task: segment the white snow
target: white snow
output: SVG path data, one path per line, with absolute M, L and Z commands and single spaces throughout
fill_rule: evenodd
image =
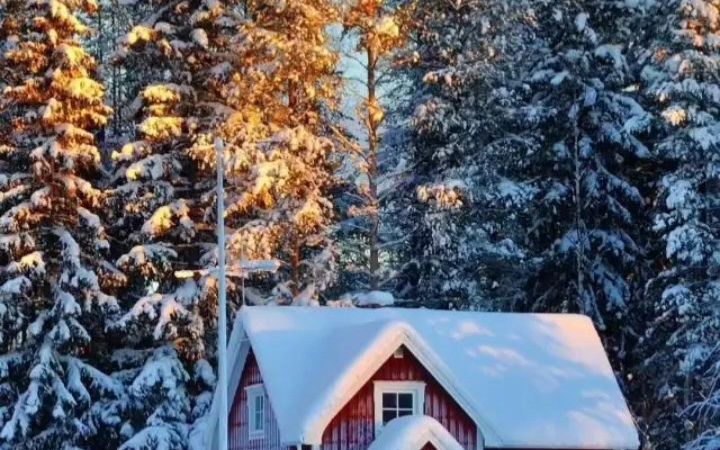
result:
M 153 336 L 156 339 L 161 339 L 166 331 L 166 327 L 174 327 L 172 318 L 176 315 L 186 315 L 187 311 L 174 295 L 168 295 L 154 294 L 140 298 L 127 313 L 116 322 L 117 326 L 124 327 L 128 324 L 139 317 L 146 317 L 148 320 L 156 322 L 154 329 Z
M 597 47 L 595 51 L 595 55 L 600 58 L 604 58 L 612 60 L 615 68 L 619 70 L 624 68 L 627 64 L 625 58 L 622 53 L 622 46 L 618 45 L 611 45 L 602 45 Z
M 40 276 L 45 275 L 46 271 L 45 261 L 44 261 L 42 252 L 36 251 L 23 256 L 17 261 L 13 261 L 6 266 L 6 272 L 13 275 L 30 273 L 36 276 Z
M 133 247 L 129 252 L 121 256 L 117 261 L 117 265 L 120 267 L 135 267 L 142 266 L 156 262 L 156 261 L 163 262 L 177 257 L 177 252 L 165 244 L 147 244 Z
M 174 448 L 172 444 L 179 439 L 174 431 L 171 427 L 163 426 L 149 426 L 140 431 L 122 445 L 119 450 L 142 450 L 151 447 L 155 450 L 171 450 Z
M 148 220 L 144 224 L 142 228 L 143 233 L 150 236 L 157 236 L 166 233 L 179 225 L 179 228 L 183 228 L 183 234 L 190 235 L 194 233 L 192 221 L 189 216 L 190 210 L 184 200 L 180 200 L 158 208 Z
M 567 71 L 562 71 L 555 74 L 555 75 L 550 81 L 550 83 L 554 86 L 558 86 L 562 84 L 569 76 L 569 72 Z
M 315 307 L 320 305 L 316 294 L 317 290 L 315 284 L 311 283 L 301 291 L 298 295 L 293 298 L 292 303 L 293 306 L 311 307 Z
M 589 16 L 588 14 L 583 12 L 577 15 L 575 20 L 575 24 L 578 32 L 581 32 L 585 30 Z
M 23 276 L 18 276 L 7 281 L 0 286 L 0 294 L 11 295 L 19 295 L 32 287 L 32 283 L 27 277 Z
M 276 414 L 283 443 L 318 444 L 329 420 L 400 345 L 405 345 L 422 360 L 428 369 L 478 424 L 488 447 L 574 448 L 579 449 L 614 448 L 639 448 L 638 436 L 631 416 L 599 338 L 588 317 L 576 315 L 516 314 L 415 310 L 391 308 L 377 309 L 269 307 L 244 307 L 238 316 L 230 343 L 231 359 L 240 357 L 244 343 L 249 342 L 258 362 L 272 407 Z M 234 367 L 239 361 L 231 360 L 228 367 Z
M 82 207 L 78 207 L 77 211 L 80 217 L 84 220 L 85 224 L 89 227 L 97 230 L 102 228 L 101 220 L 97 215 Z
M 389 306 L 393 305 L 395 301 L 392 293 L 383 291 L 371 291 L 366 293 L 358 293 L 353 295 L 353 299 L 355 304 L 359 306 Z
M 191 33 L 191 39 L 198 45 L 203 48 L 208 48 L 209 44 L 209 39 L 206 33 L 203 29 L 194 29 Z
M 436 448 L 451 450 L 464 450 L 454 437 L 436 420 L 428 416 L 416 415 L 411 415 L 392 420 L 383 428 L 382 433 L 371 445 L 368 450 L 416 450 L 422 448 L 425 444 L 430 443 Z
M 385 35 L 389 37 L 394 38 L 398 37 L 400 33 L 399 27 L 394 17 L 388 16 L 383 16 L 376 21 L 375 26 L 375 33 L 379 35 Z
M 207 386 L 215 386 L 216 380 L 215 374 L 211 366 L 207 360 L 201 358 L 195 365 L 195 375 L 196 379 L 201 381 Z

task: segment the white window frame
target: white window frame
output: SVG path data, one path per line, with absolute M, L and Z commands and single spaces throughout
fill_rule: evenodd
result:
M 246 387 L 245 389 L 247 401 L 248 425 L 248 436 L 250 440 L 262 439 L 265 435 L 265 431 L 267 412 L 267 399 L 263 385 L 264 384 L 254 384 Z M 261 428 L 257 430 L 256 413 L 256 400 L 258 397 L 262 398 L 262 419 L 260 424 Z
M 374 381 L 374 404 L 375 434 L 378 436 L 383 426 L 383 411 L 382 398 L 384 393 L 409 393 L 413 395 L 413 415 L 424 415 L 425 393 L 426 383 L 418 381 Z

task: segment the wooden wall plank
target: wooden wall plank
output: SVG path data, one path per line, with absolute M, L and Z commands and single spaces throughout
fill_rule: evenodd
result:
M 238 389 L 235 394 L 231 407 L 229 418 L 229 450 L 282 450 L 280 443 L 280 434 L 275 415 L 268 399 L 266 398 L 265 431 L 265 436 L 260 439 L 249 440 L 249 430 L 247 398 L 245 387 L 263 382 L 261 374 L 254 356 L 251 351 L 248 356 Z

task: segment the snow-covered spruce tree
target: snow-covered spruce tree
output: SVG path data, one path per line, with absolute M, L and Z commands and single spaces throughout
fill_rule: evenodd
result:
M 650 158 L 650 152 L 639 138 L 651 126 L 651 118 L 627 91 L 635 81 L 625 56 L 631 31 L 624 21 L 638 12 L 630 6 L 615 2 L 585 2 L 563 1 L 537 5 L 536 11 L 538 46 L 528 55 L 534 66 L 520 87 L 512 92 L 527 102 L 513 114 L 519 121 L 504 146 L 519 164 L 505 175 L 532 192 L 531 221 L 525 225 L 526 241 L 533 254 L 534 273 L 529 282 L 528 310 L 578 312 L 591 316 L 614 345 L 622 346 L 622 332 L 626 325 L 626 315 L 643 267 L 643 245 L 641 229 L 645 226 L 642 167 Z M 614 346 L 613 356 L 624 350 Z
M 717 78 L 720 49 L 720 2 L 713 0 L 672 0 L 658 3 L 653 11 L 655 39 L 646 52 L 642 74 L 643 94 L 659 122 L 656 140 L 652 149 L 665 170 L 658 187 L 653 228 L 660 238 L 656 276 L 648 283 L 645 295 L 651 319 L 642 347 L 645 357 L 638 383 L 647 387 L 643 393 L 647 398 L 643 413 L 650 425 L 650 434 L 659 449 L 686 448 L 696 450 L 720 449 L 720 386 L 718 379 L 720 359 L 720 285 L 717 281 L 720 264 L 720 83 Z
M 18 13 L 24 2 L 16 1 L 0 2 L 0 93 L 4 92 L 5 88 L 10 84 L 14 82 L 14 78 L 18 75 L 13 69 L 12 65 L 5 60 L 6 56 L 6 52 L 15 47 L 17 43 L 19 28 L 19 20 L 22 16 Z M 11 111 L 7 108 L 0 112 L 0 146 L 6 151 L 11 142 L 12 134 L 10 115 Z
M 394 121 L 394 127 L 407 127 L 408 144 L 398 146 L 392 150 L 406 155 L 398 159 L 402 165 L 393 171 L 405 175 L 397 177 L 399 185 L 388 199 L 387 208 L 392 227 L 404 230 L 405 240 L 398 248 L 403 266 L 396 293 L 401 298 L 414 299 L 427 305 L 479 308 L 510 308 L 513 301 L 521 297 L 524 252 L 517 243 L 514 224 L 519 218 L 504 212 L 515 204 L 519 211 L 527 194 L 522 186 L 512 186 L 496 175 L 498 166 L 505 163 L 505 155 L 484 151 L 501 136 L 510 103 L 498 95 L 507 79 L 516 77 L 522 61 L 516 58 L 524 47 L 529 25 L 525 22 L 528 6 L 525 2 L 479 1 L 456 2 L 434 1 L 417 2 L 412 15 L 411 44 L 399 61 L 405 69 L 399 73 L 412 86 L 408 109 L 412 116 L 409 122 Z
M 111 427 L 116 419 L 113 406 L 123 398 L 123 386 L 101 371 L 109 359 L 104 329 L 119 307 L 111 294 L 124 279 L 105 259 L 109 244 L 97 212 L 104 205 L 104 194 L 92 185 L 101 161 L 91 132 L 106 125 L 110 110 L 104 103 L 104 88 L 95 78 L 96 64 L 79 43 L 90 31 L 79 17 L 94 13 L 97 7 L 94 1 L 7 1 L 3 3 L 2 31 L 3 69 L 13 74 L 3 80 L 7 84 L 0 98 L 0 117 L 10 120 L 11 135 L 0 153 L 0 281 L 1 341 L 0 374 L 0 448 L 39 449 L 97 448 L 113 441 Z
M 212 371 L 207 360 L 213 358 L 216 339 L 216 279 L 213 274 L 178 280 L 175 271 L 215 266 L 214 218 L 205 216 L 206 208 L 213 198 L 203 198 L 208 184 L 192 158 L 193 152 L 212 143 L 212 130 L 223 102 L 214 84 L 226 68 L 228 38 L 236 32 L 237 24 L 233 2 L 168 2 L 158 2 L 143 21 L 127 34 L 117 55 L 117 62 L 130 72 L 134 66 L 152 64 L 146 86 L 137 93 L 138 129 L 141 139 L 128 144 L 113 154 L 116 174 L 113 186 L 112 231 L 123 251 L 116 262 L 132 281 L 121 297 L 126 312 L 110 329 L 123 336 L 128 348 L 118 351 L 114 360 L 127 387 L 130 400 L 121 432 L 127 440 L 121 448 L 128 450 L 150 449 L 162 444 L 170 448 L 186 448 L 190 424 L 207 412 L 213 381 Z
M 206 359 L 200 359 L 193 365 L 188 365 L 171 344 L 135 349 L 127 349 L 116 351 L 113 356 L 113 362 L 119 370 L 114 376 L 126 385 L 128 407 L 122 411 L 124 420 L 121 428 L 122 444 L 118 449 L 127 450 L 153 450 L 159 448 L 179 450 L 189 448 L 189 436 L 191 428 L 197 419 L 202 417 L 209 411 L 215 380 L 214 371 Z
M 280 304 L 314 304 L 319 296 L 337 278 L 336 249 L 330 232 L 334 217 L 333 190 L 336 186 L 334 171 L 337 163 L 335 145 L 331 139 L 328 117 L 336 106 L 339 85 L 336 73 L 337 55 L 331 48 L 326 28 L 337 19 L 337 11 L 328 0 L 306 0 L 280 3 L 258 0 L 245 3 L 248 20 L 243 23 L 239 34 L 232 42 L 237 59 L 217 69 L 213 78 L 220 97 L 231 113 L 219 127 L 220 136 L 225 140 L 225 160 L 228 185 L 226 201 L 230 259 L 277 259 L 283 262 L 281 269 L 269 282 L 253 286 L 259 289 L 256 301 L 270 301 Z M 213 171 L 215 166 L 215 150 L 210 146 L 196 145 L 192 152 L 206 170 Z M 207 217 L 215 217 L 213 209 Z

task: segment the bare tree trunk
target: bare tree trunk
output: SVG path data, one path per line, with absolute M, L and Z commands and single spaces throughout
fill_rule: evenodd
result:
M 301 247 L 299 243 L 299 239 L 296 234 L 294 239 L 293 244 L 291 259 L 292 283 L 292 293 L 294 297 L 298 296 L 300 292 L 301 283 L 300 282 L 300 273 L 301 251 Z
M 299 295 L 301 285 L 300 281 L 301 243 L 301 237 L 299 232 L 296 230 L 292 232 L 291 242 L 292 240 L 291 261 L 290 260 L 291 267 L 292 293 L 295 298 Z M 298 88 L 296 83 L 292 81 L 288 81 L 287 86 L 287 91 L 288 107 L 291 111 L 291 121 L 293 126 L 297 124 L 297 109 L 299 101 L 298 94 Z
M 378 169 L 378 149 L 379 145 L 378 130 L 380 123 L 373 116 L 373 111 L 369 110 L 367 121 L 368 141 L 367 169 L 368 185 L 369 190 L 368 195 L 370 209 L 369 262 L 370 286 L 372 290 L 377 290 L 379 286 L 378 272 L 380 268 L 379 253 L 379 229 L 380 225 L 378 189 L 377 185 Z M 371 108 L 377 105 L 377 95 L 376 90 L 377 79 L 376 75 L 377 65 L 377 58 L 372 47 L 369 46 L 367 52 L 368 63 L 367 70 L 368 104 Z
M 296 111 L 299 102 L 298 95 L 298 88 L 296 83 L 292 81 L 288 81 L 287 93 L 288 101 L 288 105 L 289 109 L 296 113 L 299 111 Z M 293 113 L 293 119 L 295 116 Z

